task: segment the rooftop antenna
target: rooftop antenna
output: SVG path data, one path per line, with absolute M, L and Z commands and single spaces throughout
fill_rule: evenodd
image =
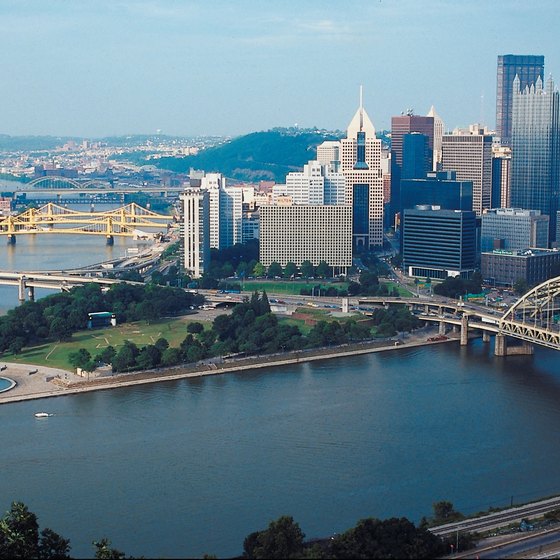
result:
M 363 87 L 364 86 L 360 85 L 360 101 L 359 105 L 360 111 L 360 132 L 363 128 Z

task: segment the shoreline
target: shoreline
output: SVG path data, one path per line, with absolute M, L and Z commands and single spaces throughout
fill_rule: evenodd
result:
M 393 340 L 389 346 L 386 341 L 349 344 L 328 348 L 313 349 L 288 353 L 258 356 L 217 364 L 204 363 L 193 366 L 174 366 L 163 369 L 99 377 L 87 381 L 76 375 L 66 371 L 43 367 L 38 367 L 37 377 L 30 379 L 30 368 L 36 367 L 23 364 L 6 363 L 7 367 L 3 374 L 17 382 L 17 386 L 4 394 L 0 393 L 0 405 L 18 402 L 72 395 L 88 392 L 161 382 L 255 370 L 266 368 L 279 367 L 306 362 L 353 356 L 384 351 L 397 350 L 442 343 L 458 342 L 460 338 L 452 336 L 442 341 L 427 341 L 427 332 L 406 335 L 409 340 L 401 340 L 397 346 Z

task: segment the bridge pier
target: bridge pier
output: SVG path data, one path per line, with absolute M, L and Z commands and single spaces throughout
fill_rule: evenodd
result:
M 534 346 L 529 342 L 523 341 L 521 345 L 517 346 L 510 346 L 508 347 L 506 335 L 500 334 L 496 334 L 495 341 L 495 355 L 498 356 L 525 355 L 534 355 Z
M 16 243 L 16 238 L 15 234 L 8 234 L 7 239 L 7 243 L 10 245 L 15 245 Z
M 446 333 L 446 325 L 444 321 L 440 321 L 439 324 L 439 329 L 438 334 L 441 335 L 445 335 Z
M 30 302 L 31 301 L 35 301 L 34 288 L 33 286 L 28 286 L 27 289 L 27 294 Z
M 490 342 L 490 333 L 486 332 L 488 331 L 483 331 L 482 339 L 484 343 L 486 343 Z
M 18 287 L 18 299 L 20 303 L 21 303 L 25 302 L 26 296 L 26 284 L 25 280 L 26 280 L 25 276 L 21 276 L 19 280 Z
M 460 344 L 462 346 L 466 346 L 468 343 L 468 319 L 467 315 L 463 314 L 461 318 L 461 323 Z
M 107 235 L 106 238 L 106 244 L 110 246 L 114 245 L 114 237 L 111 235 Z

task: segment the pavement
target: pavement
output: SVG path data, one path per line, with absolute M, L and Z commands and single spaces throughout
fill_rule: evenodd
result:
M 64 394 L 65 390 L 64 385 L 69 382 L 84 381 L 82 377 L 62 369 L 24 364 L 4 362 L 0 362 L 0 368 L 7 367 L 0 372 L 0 377 L 5 377 L 13 380 L 17 383 L 14 388 L 6 392 L 0 393 L 0 404 L 17 400 L 24 396 L 54 396 L 58 394 Z

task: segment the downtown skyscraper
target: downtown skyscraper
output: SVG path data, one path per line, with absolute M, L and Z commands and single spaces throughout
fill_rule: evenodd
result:
M 381 166 L 381 140 L 376 137 L 375 129 L 362 104 L 362 96 L 360 91 L 360 105 L 347 129 L 347 137 L 340 141 L 340 172 L 344 174 L 345 180 L 345 202 L 352 207 L 353 229 L 352 233 L 354 249 L 368 249 L 383 246 L 383 176 Z
M 513 81 L 517 75 L 520 82 L 520 88 L 523 89 L 528 85 L 534 84 L 538 78 L 544 79 L 544 56 L 540 55 L 516 55 L 508 54 L 498 56 L 497 71 L 496 114 L 496 128 L 497 134 L 501 139 L 501 145 L 510 145 L 512 132 L 513 86 Z
M 539 210 L 550 218 L 550 241 L 555 241 L 559 191 L 560 167 L 559 93 L 555 88 L 552 78 L 548 79 L 544 88 L 541 78 L 537 78 L 535 83 L 522 89 L 520 80 L 517 76 L 514 81 L 512 123 L 512 153 L 511 176 L 511 205 L 518 208 Z

